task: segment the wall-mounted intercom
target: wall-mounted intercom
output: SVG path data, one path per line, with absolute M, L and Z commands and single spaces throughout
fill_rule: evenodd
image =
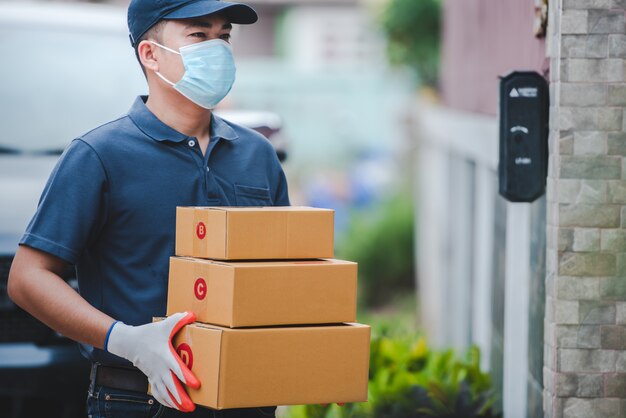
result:
M 549 105 L 549 96 L 548 85 L 544 77 L 535 72 L 521 71 L 515 71 L 500 79 L 499 114 L 500 140 L 499 179 L 499 193 L 508 200 L 514 202 L 531 202 L 545 193 L 548 161 Z

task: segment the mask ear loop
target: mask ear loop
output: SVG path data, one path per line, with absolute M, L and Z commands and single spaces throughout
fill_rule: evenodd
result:
M 175 84 L 163 76 L 160 72 L 156 71 L 155 70 L 155 74 L 160 77 L 163 81 L 170 85 L 170 86 L 175 87 L 176 82 Z
M 161 48 L 173 53 L 178 54 L 176 55 L 181 55 L 180 52 L 174 50 L 158 43 L 153 41 L 148 41 L 151 43 Z
M 180 52 L 179 52 L 153 41 L 148 41 L 151 43 L 167 51 L 174 53 L 181 56 Z M 163 76 L 160 72 L 156 71 L 155 72 L 157 76 L 158 76 L 164 81 L 171 86 L 173 87 L 177 84 L 172 82 Z

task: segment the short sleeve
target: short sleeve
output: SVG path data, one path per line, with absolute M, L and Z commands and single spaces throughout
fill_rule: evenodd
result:
M 54 255 L 72 264 L 76 263 L 84 250 L 99 234 L 105 221 L 108 203 L 108 185 L 106 173 L 101 161 L 94 149 L 82 140 L 78 139 L 72 142 L 62 155 L 50 176 L 42 194 L 35 214 L 28 226 L 19 244 L 25 245 Z

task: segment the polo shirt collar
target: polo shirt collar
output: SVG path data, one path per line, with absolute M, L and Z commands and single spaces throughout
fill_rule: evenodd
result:
M 180 143 L 190 138 L 167 125 L 160 120 L 145 106 L 148 96 L 138 96 L 129 111 L 129 116 L 132 120 L 142 132 L 154 140 L 160 142 L 167 141 Z M 212 113 L 210 134 L 212 139 L 217 138 L 222 138 L 230 141 L 239 137 L 235 131 L 223 120 Z
M 231 126 L 227 123 L 221 118 L 217 116 L 212 112 L 211 126 L 211 130 L 210 134 L 212 139 L 217 138 L 221 138 L 226 140 L 231 141 L 238 138 L 238 135 Z

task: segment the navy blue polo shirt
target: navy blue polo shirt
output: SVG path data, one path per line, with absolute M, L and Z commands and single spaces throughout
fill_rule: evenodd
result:
M 153 316 L 165 316 L 168 279 L 169 258 L 175 251 L 175 206 L 289 206 L 286 178 L 272 146 L 263 135 L 212 115 L 209 146 L 204 156 L 196 139 L 178 132 L 160 121 L 144 104 L 146 97 L 139 97 L 131 108 L 129 114 L 99 127 L 74 140 L 65 151 L 51 174 L 40 200 L 37 210 L 20 243 L 49 253 L 75 265 L 81 295 L 96 308 L 129 325 L 138 325 L 151 322 Z M 87 345 L 81 345 L 82 352 L 90 359 L 110 364 L 126 364 L 121 359 Z

